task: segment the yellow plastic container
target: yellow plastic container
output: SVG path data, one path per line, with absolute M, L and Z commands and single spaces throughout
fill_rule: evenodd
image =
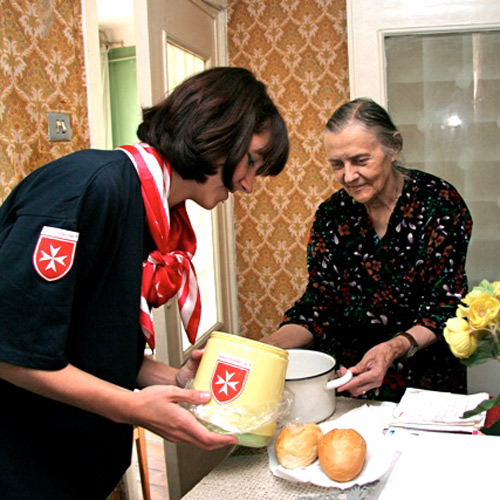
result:
M 230 334 L 218 332 L 213 332 L 207 343 L 204 354 L 193 383 L 194 389 L 210 392 L 213 399 L 206 405 L 199 405 L 196 410 L 197 417 L 208 427 L 220 432 L 226 432 L 237 435 L 241 445 L 256 447 L 265 446 L 275 432 L 280 402 L 285 382 L 285 378 L 288 361 L 288 354 L 285 350 L 256 341 Z

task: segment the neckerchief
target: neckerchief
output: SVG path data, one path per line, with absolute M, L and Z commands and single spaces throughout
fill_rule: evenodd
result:
M 132 146 L 126 145 L 118 147 L 128 155 L 135 167 L 140 180 L 148 227 L 156 247 L 143 264 L 143 270 L 140 309 L 140 325 L 148 343 L 154 350 L 155 340 L 151 307 L 160 307 L 176 294 L 182 321 L 190 342 L 195 343 L 201 315 L 201 303 L 195 270 L 191 260 L 196 250 L 196 238 L 183 201 L 170 209 L 168 203 L 171 181 L 171 167 L 152 147 L 144 143 L 139 143 Z

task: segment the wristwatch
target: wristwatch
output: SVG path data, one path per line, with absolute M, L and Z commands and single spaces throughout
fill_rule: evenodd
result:
M 418 343 L 413 335 L 406 331 L 402 331 L 397 333 L 392 337 L 395 338 L 399 336 L 403 336 L 407 338 L 410 342 L 411 345 L 409 349 L 405 354 L 405 355 L 402 357 L 406 359 L 411 357 L 412 356 L 418 351 L 419 347 Z

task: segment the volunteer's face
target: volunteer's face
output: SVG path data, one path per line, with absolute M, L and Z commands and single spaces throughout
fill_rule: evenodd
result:
M 394 172 L 392 166 L 393 161 L 397 158 L 399 153 L 387 154 L 375 135 L 362 125 L 358 123 L 354 123 L 337 133 L 326 131 L 324 135 L 324 143 L 327 159 L 337 180 L 352 198 L 357 202 L 369 205 L 379 203 L 393 195 L 393 180 Z
M 240 191 L 247 193 L 251 193 L 253 189 L 253 185 L 257 169 L 261 165 L 262 161 L 261 151 L 268 143 L 270 136 L 270 131 L 266 131 L 261 134 L 253 135 L 247 155 L 242 159 L 235 169 L 233 177 L 233 192 Z M 219 203 L 228 199 L 229 191 L 224 185 L 222 178 L 222 173 L 220 169 L 217 174 L 208 177 L 207 181 L 203 184 L 199 184 L 199 189 L 197 195 L 193 200 L 205 209 L 212 209 Z

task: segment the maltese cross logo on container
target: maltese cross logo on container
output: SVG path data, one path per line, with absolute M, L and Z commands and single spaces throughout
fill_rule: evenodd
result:
M 236 399 L 242 393 L 251 365 L 247 360 L 241 360 L 232 356 L 219 355 L 211 382 L 211 387 L 213 398 L 220 404 L 228 403 Z
M 44 226 L 40 234 L 33 256 L 33 260 L 34 268 L 41 277 L 48 281 L 54 281 L 60 279 L 68 273 L 73 264 L 79 233 L 59 228 Z

